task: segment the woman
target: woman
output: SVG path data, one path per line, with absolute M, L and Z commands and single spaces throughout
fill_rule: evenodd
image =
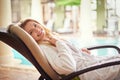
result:
M 58 37 L 58 35 L 48 30 L 45 26 L 38 22 L 32 19 L 28 19 L 26 20 L 20 24 L 20 27 L 24 29 L 26 31 L 32 36 L 42 49 L 46 56 L 50 64 L 54 70 L 58 73 L 62 75 L 66 75 L 79 70 L 90 65 L 102 62 L 107 60 L 120 59 L 120 55 L 109 57 L 101 58 L 103 57 L 95 57 L 89 54 L 91 53 L 86 49 L 80 49 L 75 47 L 74 45 L 67 41 Z M 118 77 L 119 77 L 120 71 L 119 65 L 117 66 L 113 66 L 96 70 L 83 74 L 79 76 L 81 80 L 112 80 Z

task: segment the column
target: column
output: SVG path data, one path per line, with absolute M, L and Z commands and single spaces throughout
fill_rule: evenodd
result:
M 106 26 L 106 22 L 105 17 L 106 17 L 105 10 L 105 0 L 97 0 L 97 30 L 99 31 L 103 31 L 104 27 Z
M 41 4 L 41 0 L 32 0 L 31 4 L 32 2 L 31 9 L 31 16 L 32 18 L 41 22 L 43 22 L 42 11 L 41 6 L 42 8 Z
M 90 1 L 92 0 L 81 0 L 80 14 L 80 31 L 79 29 L 81 36 L 80 37 L 81 45 L 82 45 L 84 46 L 82 47 L 91 45 L 94 43 L 91 41 L 94 41 L 92 31 L 93 31 L 92 28 L 93 30 L 92 25 L 92 20 L 91 16 L 92 18 L 91 13 L 91 2 Z
M 0 64 L 2 64 L 13 65 L 13 64 L 14 57 L 12 56 L 14 56 L 12 52 L 12 49 L 6 44 L 1 41 L 0 42 Z
M 7 27 L 11 22 L 11 0 L 0 0 L 0 27 Z
M 11 0 L 0 0 L 0 27 L 2 28 L 6 28 L 11 22 Z M 13 55 L 11 47 L 10 47 L 1 41 L 0 42 L 0 64 L 12 64 L 13 60 Z

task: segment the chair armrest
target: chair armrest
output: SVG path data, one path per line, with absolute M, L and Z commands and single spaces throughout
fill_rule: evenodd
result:
M 85 73 L 91 71 L 102 68 L 110 66 L 119 65 L 120 64 L 120 60 L 116 60 L 116 61 L 107 62 L 96 64 L 86 67 L 83 69 L 82 69 L 79 71 L 74 72 L 68 75 L 63 77 L 61 80 L 71 80 L 75 77 L 77 76 Z M 119 54 L 120 52 L 120 51 L 119 47 L 112 45 L 105 45 L 101 46 L 98 46 L 87 48 L 89 50 L 97 49 L 106 48 L 113 48 L 117 50 Z
M 97 46 L 86 48 L 89 50 L 99 49 L 104 48 L 112 48 L 117 50 L 120 55 L 120 48 L 116 46 L 112 45 L 100 45 L 102 46 Z
M 75 77 L 77 76 L 85 73 L 91 71 L 102 68 L 110 66 L 119 65 L 120 64 L 120 60 L 116 60 L 116 61 L 107 62 L 94 65 L 87 67 L 79 71 L 74 72 L 62 78 L 62 80 L 71 80 Z

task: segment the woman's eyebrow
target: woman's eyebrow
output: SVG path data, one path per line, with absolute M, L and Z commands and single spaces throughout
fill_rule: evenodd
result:
M 30 26 L 30 30 L 29 28 L 28 33 L 31 33 L 33 29 L 32 25 L 33 26 L 35 25 L 31 24 L 28 26 Z
M 28 31 L 28 33 L 31 33 L 33 30 L 32 26 Z
M 33 29 L 31 29 L 27 32 L 30 34 L 31 33 Z

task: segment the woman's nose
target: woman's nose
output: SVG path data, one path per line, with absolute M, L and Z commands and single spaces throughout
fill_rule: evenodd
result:
M 38 33 L 39 32 L 41 32 L 41 29 L 37 28 L 35 28 L 34 31 Z
M 34 28 L 34 31 L 39 31 L 39 29 L 38 28 Z

